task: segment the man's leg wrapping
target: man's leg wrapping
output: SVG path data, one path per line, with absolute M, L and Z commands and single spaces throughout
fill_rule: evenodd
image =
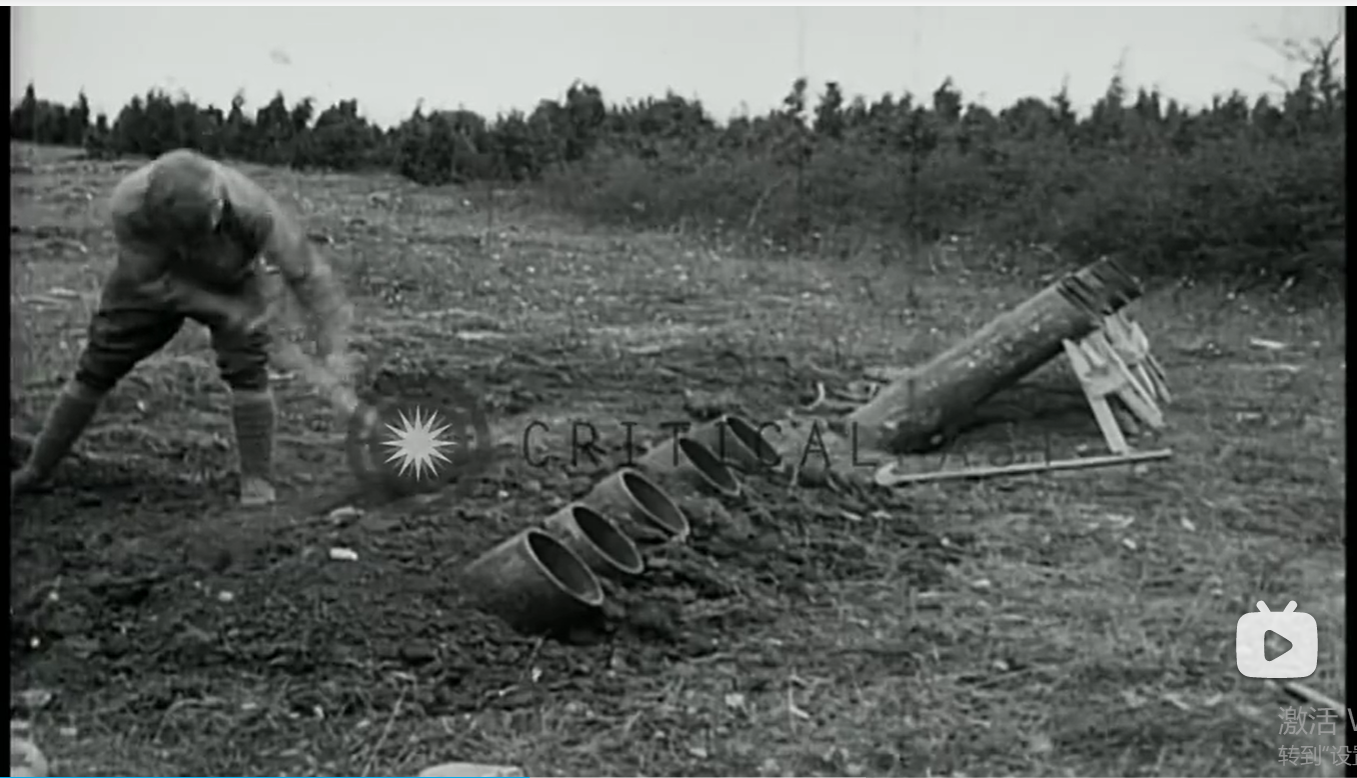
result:
M 104 394 L 77 381 L 70 381 L 65 385 L 50 409 L 40 433 L 34 442 L 24 467 L 34 475 L 33 481 L 45 480 L 71 448 L 93 418 Z
M 274 492 L 271 485 L 273 448 L 275 425 L 275 402 L 269 386 L 267 373 L 269 336 L 263 332 L 247 334 L 228 334 L 214 329 L 213 338 L 222 379 L 230 386 L 232 395 L 232 411 L 241 479 L 241 500 L 248 504 L 265 504 L 274 501 Z
M 270 479 L 272 475 L 272 453 L 275 423 L 275 404 L 271 391 L 266 389 L 261 391 L 251 390 L 232 390 L 232 413 L 240 467 L 242 478 L 255 478 Z
M 164 346 L 180 328 L 183 319 L 177 315 L 158 310 L 124 306 L 114 295 L 107 292 L 90 325 L 87 344 L 79 359 L 74 377 L 66 383 L 49 413 L 25 466 L 39 481 L 45 479 L 68 452 L 93 418 L 103 397 L 138 363 Z

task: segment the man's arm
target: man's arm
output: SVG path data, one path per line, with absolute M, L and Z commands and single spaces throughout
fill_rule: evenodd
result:
M 262 253 L 266 260 L 278 268 L 284 280 L 292 290 L 306 312 L 322 357 L 343 355 L 347 348 L 347 339 L 353 316 L 339 279 L 334 274 L 330 263 L 319 254 L 296 219 L 287 214 L 271 197 L 267 200 L 270 219 Z
M 122 225 L 115 223 L 115 232 L 118 242 L 118 254 L 116 264 L 104 284 L 107 293 L 111 293 L 115 299 L 144 302 L 170 310 L 181 311 L 203 309 L 217 313 L 216 300 L 205 299 L 207 293 L 197 294 L 192 286 L 181 281 L 173 274 L 170 261 L 164 251 L 122 229 Z
M 172 308 L 178 303 L 179 290 L 171 281 L 169 255 L 145 237 L 149 229 L 141 209 L 141 200 L 144 194 L 146 171 L 139 170 L 118 183 L 110 197 L 110 215 L 118 252 L 115 267 L 104 283 L 106 292 L 120 298 L 133 298 Z

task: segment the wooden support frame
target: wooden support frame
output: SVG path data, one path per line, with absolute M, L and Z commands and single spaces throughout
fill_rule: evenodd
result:
M 1116 454 L 1126 454 L 1132 451 L 1108 402 L 1109 397 L 1116 397 L 1136 419 L 1153 429 L 1160 430 L 1166 425 L 1158 401 L 1167 399 L 1168 393 L 1162 370 L 1149 352 L 1148 339 L 1138 325 L 1118 313 L 1105 317 L 1101 327 L 1078 342 L 1067 340 L 1063 342 L 1064 351 L 1081 386 L 1110 451 Z

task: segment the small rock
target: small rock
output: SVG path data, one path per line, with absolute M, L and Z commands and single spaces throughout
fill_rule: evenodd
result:
M 350 549 L 337 547 L 329 549 L 329 559 L 337 561 L 357 561 L 359 558 L 357 553 Z
M 19 695 L 20 701 L 24 708 L 30 711 L 35 711 L 44 708 L 50 703 L 54 696 L 53 692 L 46 689 L 37 688 L 22 691 Z
M 401 658 L 408 663 L 413 664 L 425 664 L 436 659 L 437 654 L 434 648 L 431 644 L 423 642 L 412 642 L 401 647 L 399 651 Z
M 432 778 L 462 776 L 484 776 L 488 778 L 510 778 L 528 775 L 523 769 L 512 766 L 471 763 L 450 762 L 441 764 L 425 769 L 419 773 L 420 778 Z
M 1028 751 L 1034 755 L 1043 755 L 1051 753 L 1054 749 L 1054 741 L 1048 736 L 1041 733 L 1033 733 L 1027 737 L 1027 743 Z
M 1287 348 L 1287 344 L 1274 340 L 1254 337 L 1249 340 L 1250 345 L 1256 348 L 1277 351 L 1283 350 Z
M 1121 514 L 1109 514 L 1104 518 L 1108 523 L 1119 529 L 1124 529 L 1136 521 L 1134 517 Z
M 343 506 L 329 512 L 327 516 L 328 520 L 339 522 L 361 517 L 363 513 L 361 510 L 353 506 Z

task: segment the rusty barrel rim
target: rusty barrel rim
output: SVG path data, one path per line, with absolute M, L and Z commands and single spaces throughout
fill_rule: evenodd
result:
M 680 437 L 676 445 L 697 473 L 716 490 L 727 495 L 739 495 L 741 485 L 731 469 L 721 461 L 720 457 L 704 444 L 691 438 Z
M 733 414 L 726 414 L 721 420 L 740 444 L 749 449 L 761 468 L 776 468 L 781 462 L 782 456 L 776 449 L 750 421 L 741 416 Z
M 598 607 L 603 603 L 605 595 L 600 582 L 586 563 L 565 544 L 544 531 L 534 528 L 523 531 L 523 542 L 526 546 L 529 558 L 541 574 L 555 585 L 559 591 L 590 607 Z M 568 578 L 576 578 L 580 586 L 573 586 L 569 583 Z M 562 566 L 574 569 L 561 570 Z
M 463 600 L 476 609 L 499 619 L 521 634 L 551 634 L 589 617 L 604 603 L 605 595 L 599 578 L 571 548 L 542 529 L 528 528 L 509 537 L 475 559 L 463 569 L 458 577 Z
M 530 527 L 506 539 L 470 563 L 462 572 L 464 578 L 478 578 L 481 570 L 495 564 L 506 554 L 520 553 L 537 574 L 552 585 L 554 591 L 586 606 L 597 607 L 601 605 L 605 596 L 598 578 L 583 560 L 567 545 L 542 529 Z
M 638 470 L 629 468 L 619 471 L 618 476 L 622 487 L 635 507 L 639 508 L 649 519 L 652 525 L 675 539 L 685 539 L 691 530 L 688 519 L 682 510 L 668 493 Z
M 632 575 L 640 574 L 644 569 L 644 561 L 636 544 L 614 522 L 601 512 L 581 503 L 574 503 L 560 512 L 575 524 L 581 535 L 610 567 L 620 572 Z

